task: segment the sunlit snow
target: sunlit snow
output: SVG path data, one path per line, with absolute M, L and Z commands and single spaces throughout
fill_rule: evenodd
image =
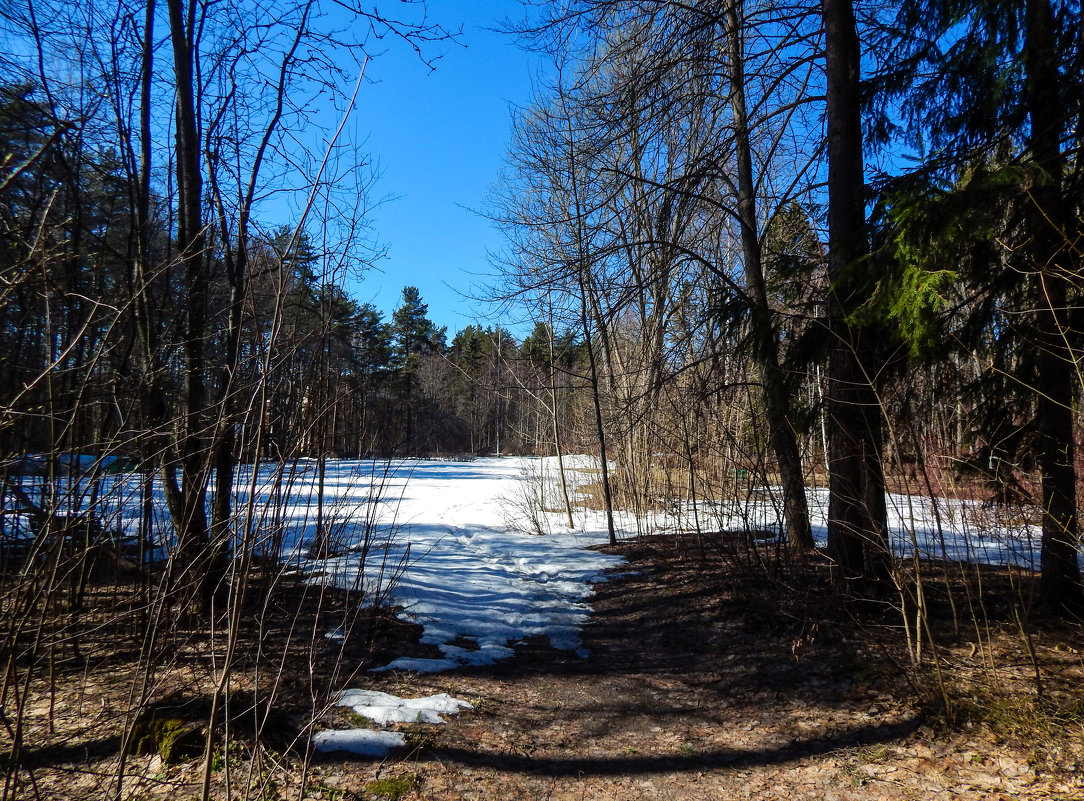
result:
M 371 596 L 380 592 L 375 584 L 401 573 L 385 600 L 402 608 L 400 616 L 423 625 L 422 642 L 437 646 L 444 656 L 436 659 L 401 658 L 379 668 L 432 672 L 468 665 L 485 665 L 512 656 L 514 645 L 529 637 L 546 636 L 553 647 L 582 653 L 579 633 L 589 614 L 590 583 L 601 579 L 605 570 L 619 564 L 619 558 L 585 549 L 608 538 L 603 517 L 578 511 L 575 530 L 569 532 L 560 513 L 543 511 L 532 472 L 546 466 L 547 460 L 504 458 L 465 462 L 407 461 L 394 463 L 387 472 L 339 476 L 331 484 L 344 494 L 358 492 L 360 484 L 370 484 L 362 493 L 381 497 L 374 527 L 380 530 L 379 547 L 351 551 L 349 539 L 341 554 L 317 561 L 307 558 L 308 542 L 300 542 L 293 555 L 302 569 L 342 588 L 372 581 Z M 536 536 L 531 521 L 543 526 L 549 536 Z M 334 471 L 350 470 L 350 463 L 335 463 Z M 384 571 L 373 569 L 378 559 Z
M 406 699 L 378 691 L 353 689 L 340 692 L 335 705 L 351 707 L 356 713 L 382 725 L 393 723 L 414 723 L 439 724 L 444 722 L 442 715 L 452 715 L 471 706 L 469 702 L 454 698 L 444 693 L 415 699 Z
M 621 560 L 587 547 L 608 540 L 603 514 L 575 505 L 573 530 L 567 527 L 554 459 L 507 457 L 455 462 L 411 460 L 392 461 L 328 460 L 320 496 L 316 461 L 306 460 L 238 469 L 235 537 L 254 550 L 279 552 L 286 567 L 309 581 L 362 590 L 367 603 L 386 603 L 423 628 L 422 642 L 437 647 L 440 658 L 399 658 L 375 669 L 431 672 L 492 663 L 512 656 L 516 645 L 529 638 L 546 638 L 552 646 L 586 656 L 579 636 L 590 615 L 591 587 Z M 1040 539 L 1033 510 L 968 501 L 889 494 L 888 501 L 890 536 L 894 552 L 981 562 L 1037 567 Z M 139 531 L 145 502 L 150 501 L 157 521 L 168 521 L 160 485 L 123 462 L 99 461 L 92 481 L 85 476 L 87 459 L 74 454 L 56 481 L 72 490 L 63 502 L 71 510 L 83 509 L 90 498 L 96 498 L 95 514 L 111 537 L 132 538 Z M 740 500 L 659 501 L 656 511 L 645 517 L 615 513 L 618 538 L 661 532 L 755 530 L 779 536 L 782 504 L 778 487 L 753 487 Z M 339 702 L 373 711 L 376 722 L 422 721 L 458 710 L 412 706 L 416 701 L 379 699 L 351 689 Z M 313 742 L 320 749 L 379 755 L 403 743 L 401 734 L 366 730 L 315 734 Z M 583 456 L 565 459 L 574 503 L 578 486 L 599 480 L 597 462 Z M 826 536 L 827 489 L 811 487 L 808 496 L 814 535 L 823 546 Z M 4 537 L 32 540 L 28 516 L 14 507 L 5 516 Z M 29 456 L 14 469 L 30 497 L 44 479 Z M 169 532 L 160 534 L 155 554 L 169 554 Z M 347 631 L 334 630 L 323 633 L 333 640 L 346 638 Z

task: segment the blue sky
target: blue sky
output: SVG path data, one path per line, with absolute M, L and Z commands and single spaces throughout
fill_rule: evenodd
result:
M 496 180 L 509 141 L 511 108 L 528 102 L 537 59 L 517 48 L 512 37 L 489 30 L 505 17 L 520 18 L 523 12 L 518 0 L 497 0 L 473 3 L 468 0 L 429 0 L 430 19 L 453 31 L 462 27 L 461 44 L 437 43 L 429 52 L 442 55 L 432 72 L 402 43 L 388 42 L 388 49 L 370 62 L 357 103 L 354 134 L 367 138 L 364 147 L 378 163 L 382 174 L 373 193 L 375 197 L 394 196 L 370 214 L 374 233 L 388 249 L 388 257 L 350 289 L 358 301 L 374 303 L 388 319 L 400 300 L 403 285 L 417 286 L 435 324 L 447 326 L 449 338 L 468 324 L 496 322 L 487 318 L 494 310 L 460 296 L 483 284 L 490 270 L 486 251 L 500 249 L 501 237 L 488 221 L 478 215 L 490 185 Z

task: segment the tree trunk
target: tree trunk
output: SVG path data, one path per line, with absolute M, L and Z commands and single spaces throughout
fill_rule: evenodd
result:
M 1035 207 L 1031 216 L 1034 271 L 1031 277 L 1036 318 L 1036 333 L 1039 350 L 1036 378 L 1038 435 L 1037 449 L 1042 478 L 1042 507 L 1041 599 L 1047 607 L 1058 613 L 1073 612 L 1081 607 L 1081 576 L 1077 560 L 1078 532 L 1073 414 L 1075 366 L 1067 338 L 1067 278 L 1076 274 L 1068 236 L 1068 206 L 1063 197 L 1064 160 L 1060 148 L 1058 77 L 1053 31 L 1053 14 L 1048 0 L 1026 0 L 1027 31 L 1024 54 L 1030 122 L 1030 150 L 1042 174 L 1030 191 Z
M 866 250 L 863 161 L 859 87 L 860 53 L 852 0 L 823 0 L 827 80 L 829 236 L 828 268 L 831 285 L 828 301 L 828 322 L 832 345 L 828 373 L 828 407 L 830 432 L 828 537 L 830 549 L 843 580 L 884 578 L 888 568 L 881 423 L 876 394 L 862 363 L 870 349 L 848 317 L 863 302 L 863 287 L 855 269 Z
M 176 530 L 183 570 L 190 571 L 195 602 L 205 611 L 209 601 L 204 559 L 210 543 L 205 506 L 208 456 L 205 450 L 206 417 L 204 380 L 207 294 L 209 279 L 202 216 L 202 185 L 194 68 L 195 3 L 191 3 L 186 11 L 181 0 L 167 0 L 174 65 L 176 100 L 175 163 L 179 199 L 178 244 L 184 275 L 184 330 L 183 334 L 184 372 L 184 421 L 179 447 L 181 478 L 178 507 L 171 510 Z
M 554 444 L 558 466 L 559 479 L 566 516 L 566 523 L 569 530 L 574 529 L 574 522 L 563 459 L 563 448 L 558 415 L 559 410 L 556 375 L 556 354 L 554 345 L 555 333 L 552 323 L 553 317 L 551 305 L 549 314 L 550 324 L 548 340 L 549 358 L 549 387 L 552 410 L 551 419 Z
M 814 543 L 809 518 L 800 454 L 792 422 L 784 375 L 779 362 L 778 342 L 773 328 L 763 268 L 762 250 L 757 231 L 756 200 L 750 139 L 747 118 L 743 68 L 744 56 L 737 0 L 726 0 L 725 6 L 730 92 L 737 166 L 738 210 L 746 285 L 749 294 L 754 355 L 761 374 L 761 393 L 783 490 L 786 532 L 790 543 L 804 549 L 814 548 Z
M 607 525 L 609 545 L 616 545 L 617 541 L 613 513 L 613 505 L 610 481 L 605 427 L 602 413 L 598 370 L 590 326 L 590 316 L 587 297 L 588 292 L 586 271 L 588 267 L 581 262 L 577 271 L 581 301 L 581 322 L 584 334 L 589 367 L 589 377 L 593 402 L 594 420 L 600 451 L 600 471 Z

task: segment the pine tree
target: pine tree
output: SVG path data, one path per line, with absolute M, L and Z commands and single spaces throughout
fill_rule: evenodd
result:
M 393 366 L 397 369 L 410 373 L 417 368 L 417 356 L 426 353 L 443 353 L 445 346 L 446 328 L 438 328 L 428 318 L 428 305 L 422 302 L 419 290 L 412 286 L 406 286 L 402 291 L 402 304 L 393 312 L 391 326 Z
M 915 145 L 929 145 L 921 164 L 909 174 L 887 183 L 887 205 L 892 208 L 890 243 L 896 260 L 896 290 L 888 306 L 904 321 L 914 343 L 922 337 L 921 311 L 928 311 L 951 277 L 962 281 L 972 299 L 959 307 L 966 316 L 955 332 L 965 351 L 980 352 L 991 367 L 980 390 L 985 406 L 997 401 L 996 424 L 1024 416 L 1010 438 L 1020 451 L 1016 458 L 1034 460 L 1041 475 L 1042 543 L 1041 594 L 1049 609 L 1064 612 L 1082 605 L 1081 577 L 1077 564 L 1078 538 L 1074 418 L 1082 337 L 1071 310 L 1079 293 L 1079 205 L 1081 172 L 1079 126 L 1084 100 L 1079 5 L 1055 0 L 962 4 L 945 0 L 904 2 L 892 35 L 898 40 L 895 61 L 877 79 L 887 103 L 905 110 L 906 133 Z M 883 121 L 890 112 L 877 108 Z
M 417 374 L 423 358 L 428 355 L 442 355 L 445 347 L 446 329 L 436 327 L 428 317 L 428 307 L 422 300 L 418 288 L 406 285 L 402 292 L 402 303 L 393 313 L 390 327 L 392 347 L 391 367 L 398 373 L 398 379 L 403 427 L 403 446 L 416 451 L 423 443 L 416 442 L 420 407 L 417 378 Z

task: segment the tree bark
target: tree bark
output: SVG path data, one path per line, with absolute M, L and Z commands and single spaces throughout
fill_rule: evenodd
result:
M 828 301 L 828 322 L 832 345 L 828 373 L 828 409 L 830 426 L 828 544 L 843 579 L 884 579 L 888 570 L 881 422 L 876 393 L 862 360 L 871 349 L 849 317 L 863 300 L 863 287 L 855 269 L 866 251 L 862 134 L 859 97 L 860 51 L 852 0 L 823 0 L 822 8 L 826 47 L 829 253 L 828 268 L 831 285 Z
M 176 98 L 175 167 L 179 200 L 177 237 L 184 278 L 184 323 L 183 342 L 184 364 L 184 421 L 178 449 L 181 471 L 179 506 L 172 511 L 183 569 L 190 571 L 195 601 L 205 612 L 209 599 L 203 559 L 210 543 L 205 505 L 209 457 L 205 449 L 205 372 L 204 341 L 206 337 L 206 311 L 209 278 L 202 210 L 202 180 L 200 168 L 200 140 L 196 106 L 195 59 L 195 2 L 185 8 L 182 0 L 167 0 L 173 56 Z
M 761 376 L 761 394 L 783 490 L 786 531 L 789 543 L 804 549 L 811 549 L 815 545 L 810 525 L 800 453 L 794 431 L 784 375 L 780 365 L 778 341 L 773 327 L 765 280 L 761 245 L 757 230 L 756 193 L 746 106 L 742 32 L 736 0 L 727 0 L 724 7 L 730 86 L 730 104 L 732 110 L 738 186 L 738 211 L 746 286 L 749 295 L 754 354 Z
M 1064 159 L 1060 149 L 1060 119 L 1058 96 L 1058 72 L 1054 47 L 1053 13 L 1048 0 L 1027 0 L 1024 58 L 1030 122 L 1030 149 L 1041 174 L 1030 192 L 1035 207 L 1030 215 L 1034 265 L 1031 279 L 1036 321 L 1036 337 L 1039 350 L 1036 379 L 1038 436 L 1037 448 L 1042 487 L 1041 599 L 1050 610 L 1063 614 L 1081 609 L 1081 575 L 1077 559 L 1078 531 L 1073 413 L 1075 372 L 1073 355 L 1066 338 L 1068 277 L 1076 275 L 1068 236 L 1070 216 L 1063 194 Z

